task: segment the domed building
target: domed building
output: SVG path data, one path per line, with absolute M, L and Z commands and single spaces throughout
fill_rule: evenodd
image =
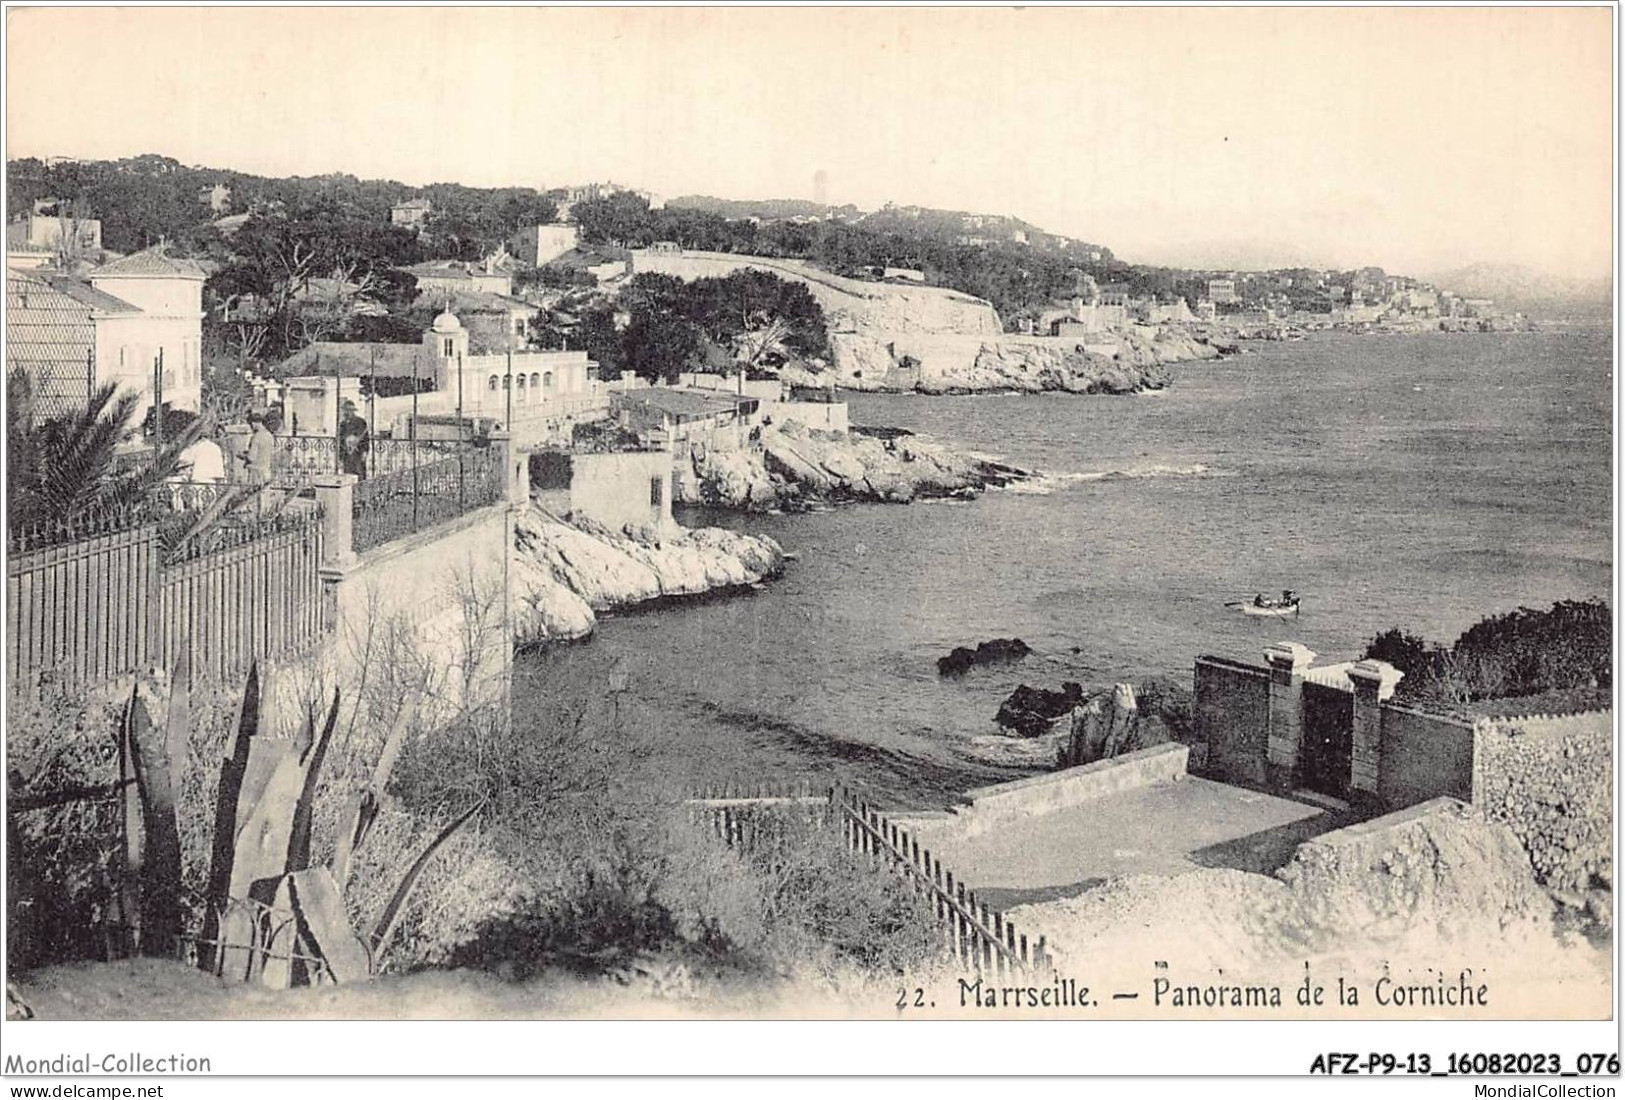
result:
M 485 354 L 470 346 L 470 330 L 452 309 L 444 309 L 435 316 L 417 343 L 319 342 L 302 349 L 283 364 L 289 429 L 303 435 L 332 435 L 346 401 L 368 422 L 370 431 L 405 438 L 416 418 L 420 438 L 454 438 L 506 427 L 523 444 L 561 438 L 567 441 L 574 422 L 605 418 L 608 408 L 607 391 L 598 387 L 595 364 L 584 351 L 507 351 Z

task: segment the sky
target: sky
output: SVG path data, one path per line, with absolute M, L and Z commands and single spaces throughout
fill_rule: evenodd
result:
M 812 198 L 814 172 L 828 172 L 830 201 L 872 209 L 886 202 L 1015 215 L 1049 230 L 1104 244 L 1132 262 L 1256 266 L 1303 262 L 1423 274 L 1481 261 L 1591 277 L 1612 271 L 1612 13 L 1608 8 L 577 9 L 196 9 L 76 8 L 8 11 L 7 156 L 121 157 L 154 151 L 194 164 L 271 174 L 347 173 L 407 181 L 546 187 L 608 179 L 672 196 L 697 192 L 733 198 Z

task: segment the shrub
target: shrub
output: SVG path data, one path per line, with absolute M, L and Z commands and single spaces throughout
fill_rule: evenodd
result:
M 1366 647 L 1364 657 L 1387 661 L 1407 674 L 1398 689 L 1402 697 L 1460 703 L 1586 688 L 1609 689 L 1612 675 L 1612 611 L 1604 600 L 1560 601 L 1545 611 L 1527 608 L 1484 618 L 1460 635 L 1449 649 L 1433 645 L 1396 627 L 1377 635 Z

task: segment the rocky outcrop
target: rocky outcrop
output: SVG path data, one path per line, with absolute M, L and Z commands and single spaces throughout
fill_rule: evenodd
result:
M 1001 705 L 995 717 L 996 724 L 1016 736 L 1031 738 L 1047 734 L 1058 720 L 1078 708 L 1084 701 L 1083 689 L 1079 683 L 1069 681 L 1063 684 L 1060 692 L 1020 684 Z
M 1066 768 L 1112 758 L 1145 747 L 1140 740 L 1140 715 L 1135 692 L 1131 685 L 1119 682 L 1110 693 L 1100 693 L 1090 698 L 1071 713 L 1069 734 L 1058 750 L 1057 767 Z
M 674 474 L 674 501 L 755 511 L 794 509 L 817 503 L 855 501 L 905 503 L 918 499 L 974 495 L 988 487 L 1004 485 L 1027 476 L 1025 471 L 966 456 L 917 435 L 887 431 L 869 433 L 860 428 L 849 432 L 825 432 L 793 421 L 765 428 L 749 449 L 719 450 L 699 445 L 678 452 Z
M 1055 392 L 1124 394 L 1163 388 L 1170 380 L 1163 367 L 1172 363 L 1217 358 L 1222 349 L 1208 341 L 1207 335 L 1184 325 L 1134 325 L 1081 338 L 951 333 L 894 333 L 840 332 L 831 334 L 835 383 L 844 388 L 882 392 L 963 393 L 986 392 Z M 786 372 L 786 379 L 800 385 L 829 384 L 829 375 L 794 369 Z
M 979 643 L 975 648 L 957 647 L 937 662 L 939 674 L 946 676 L 962 676 L 974 667 L 1008 664 L 1022 660 L 1033 652 L 1020 638 L 1005 639 L 1001 638 Z
M 739 534 L 718 528 L 653 530 L 648 528 L 615 531 L 585 519 L 565 523 L 533 505 L 520 510 L 515 519 L 511 577 L 515 596 L 515 644 L 524 645 L 582 638 L 592 634 L 598 613 L 666 598 L 692 596 L 754 584 L 783 571 L 784 551 L 772 538 Z
M 883 283 L 841 277 L 802 260 L 689 250 L 665 252 L 634 251 L 631 256 L 635 273 L 654 272 L 686 279 L 721 277 L 743 269 L 759 270 L 805 286 L 824 311 L 831 332 L 854 332 L 883 339 L 900 334 L 962 333 L 995 336 L 1004 329 L 997 313 L 989 301 L 948 288 L 915 284 Z

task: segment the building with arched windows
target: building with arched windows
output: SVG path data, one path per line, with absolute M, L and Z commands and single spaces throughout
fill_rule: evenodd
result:
M 333 434 L 344 399 L 349 399 L 376 431 L 409 434 L 414 411 L 420 424 L 430 418 L 464 424 L 467 433 L 493 427 L 508 429 L 520 442 L 567 437 L 575 423 L 606 418 L 609 395 L 596 380 L 596 365 L 584 351 L 531 351 L 477 355 L 470 349 L 470 333 L 454 313 L 439 313 L 417 345 L 324 342 L 309 346 L 284 363 L 289 421 L 297 420 L 301 434 Z

